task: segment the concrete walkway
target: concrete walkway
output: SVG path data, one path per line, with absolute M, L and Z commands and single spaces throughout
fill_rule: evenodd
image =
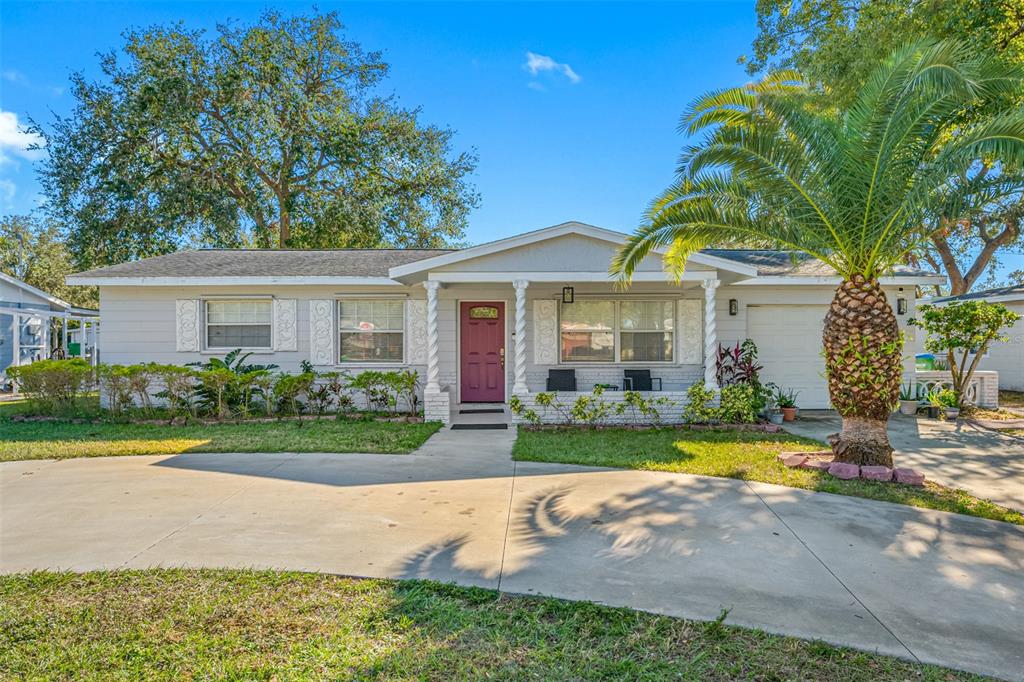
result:
M 895 415 L 889 421 L 890 440 L 896 451 L 894 458 L 896 465 L 918 469 L 926 473 L 929 478 L 948 486 L 965 489 L 975 495 L 1017 510 L 1024 510 L 1024 438 L 1001 434 L 964 421 L 948 422 L 924 418 Z M 805 412 L 797 422 L 786 423 L 784 428 L 792 433 L 826 442 L 827 436 L 838 431 L 842 420 L 833 412 Z
M 441 431 L 414 455 L 306 454 L 201 454 L 0 463 L 0 572 L 49 568 L 81 570 L 160 566 L 265 567 L 381 577 L 425 578 L 625 606 L 683 617 L 712 619 L 728 608 L 728 622 L 1016 679 L 1024 679 L 1024 528 L 967 517 L 742 481 L 683 475 L 511 462 L 514 431 Z

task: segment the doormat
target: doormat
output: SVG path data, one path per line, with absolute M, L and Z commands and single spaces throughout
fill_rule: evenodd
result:
M 467 423 L 465 424 L 455 424 L 450 427 L 451 430 L 508 430 L 508 424 L 481 424 Z
M 499 408 L 499 409 L 490 408 L 488 409 L 460 409 L 459 414 L 503 414 L 504 410 Z

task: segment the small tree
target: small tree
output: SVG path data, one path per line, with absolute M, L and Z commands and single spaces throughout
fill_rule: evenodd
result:
M 958 395 L 960 407 L 964 407 L 966 392 L 976 368 L 992 341 L 1006 341 L 1007 337 L 1000 334 L 1001 330 L 1019 320 L 1020 316 L 1002 305 L 981 301 L 968 300 L 948 303 L 944 305 L 920 305 L 921 319 L 910 322 L 926 331 L 925 349 L 934 353 L 944 353 L 952 376 L 953 389 Z

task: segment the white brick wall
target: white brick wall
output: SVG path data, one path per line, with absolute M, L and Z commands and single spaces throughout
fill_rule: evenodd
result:
M 682 413 L 687 403 L 686 393 L 673 391 L 643 393 L 645 400 L 665 398 L 671 403 L 655 406 L 660 416 L 659 423 L 668 424 L 676 424 L 683 423 Z M 624 391 L 605 391 L 601 397 L 612 409 L 599 423 L 606 424 L 615 424 L 650 423 L 652 420 L 638 413 L 634 420 L 632 409 L 627 408 L 623 415 L 616 414 L 614 406 L 624 401 Z M 518 396 L 525 409 L 533 409 L 540 416 L 542 423 L 549 424 L 565 423 L 565 418 L 553 407 L 537 406 L 535 393 Z M 557 402 L 569 409 L 579 396 L 591 396 L 591 392 L 558 392 Z M 518 424 L 529 423 L 519 415 L 513 414 L 513 421 Z
M 970 384 L 974 391 L 975 402 L 979 407 L 992 408 L 998 408 L 999 373 L 995 371 L 976 370 L 973 375 Z M 937 386 L 941 388 L 952 388 L 952 374 L 948 371 L 931 370 L 933 371 L 917 371 L 916 376 L 916 381 L 918 385 L 922 386 L 924 391 L 928 391 Z
M 439 392 L 426 392 L 424 395 L 424 415 L 426 421 L 440 421 L 446 425 L 450 424 L 451 418 L 450 392 L 446 390 L 442 390 Z

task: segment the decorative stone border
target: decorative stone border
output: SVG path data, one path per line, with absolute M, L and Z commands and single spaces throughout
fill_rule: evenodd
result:
M 925 475 L 917 470 L 906 468 L 897 468 L 893 469 L 883 466 L 862 466 L 832 461 L 833 456 L 831 451 L 816 451 L 814 452 L 781 452 L 777 457 L 779 461 L 789 468 L 804 468 L 822 471 L 842 480 L 859 479 L 882 482 L 893 482 L 916 486 L 924 486 Z

